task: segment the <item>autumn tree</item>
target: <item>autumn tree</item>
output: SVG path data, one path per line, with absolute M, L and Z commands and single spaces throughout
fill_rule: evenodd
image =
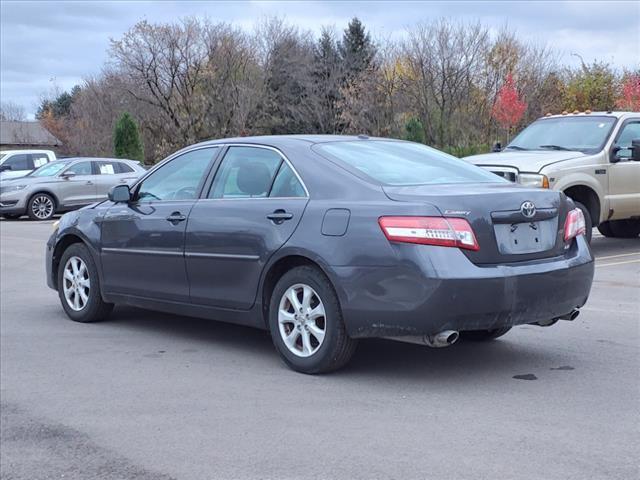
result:
M 602 62 L 594 62 L 590 65 L 583 63 L 578 70 L 569 72 L 565 91 L 564 108 L 570 111 L 575 110 L 583 111 L 589 109 L 595 111 L 606 111 L 611 110 L 615 107 L 619 85 L 618 80 L 614 71 L 608 63 Z
M 616 103 L 617 107 L 623 110 L 638 112 L 640 112 L 640 73 L 628 73 L 622 81 L 621 96 Z
M 502 86 L 498 92 L 497 97 L 492 112 L 492 117 L 498 122 L 500 126 L 506 130 L 509 137 L 512 128 L 519 123 L 528 105 L 521 99 L 516 88 L 512 75 L 508 73 Z
M 143 145 L 140 138 L 137 124 L 128 112 L 124 112 L 120 117 L 117 122 L 114 129 L 114 154 L 116 158 L 121 158 L 144 161 L 144 152 Z

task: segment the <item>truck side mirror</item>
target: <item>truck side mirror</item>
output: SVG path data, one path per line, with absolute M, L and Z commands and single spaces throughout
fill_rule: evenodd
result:
M 8 171 L 12 170 L 12 166 L 10 165 L 0 165 L 0 172 L 7 171 Z
M 502 147 L 500 142 L 495 142 L 492 148 L 492 152 L 496 153 L 502 151 Z
M 631 154 L 631 160 L 634 161 L 640 161 L 640 139 L 634 139 L 633 141 L 632 139 Z

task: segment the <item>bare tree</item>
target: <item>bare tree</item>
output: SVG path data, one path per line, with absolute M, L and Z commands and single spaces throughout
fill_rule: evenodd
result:
M 0 119 L 4 121 L 22 121 L 26 120 L 26 115 L 25 110 L 23 106 L 11 101 L 4 101 L 0 103 Z

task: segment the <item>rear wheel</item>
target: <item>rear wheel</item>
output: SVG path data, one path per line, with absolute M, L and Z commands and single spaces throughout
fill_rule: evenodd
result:
M 504 327 L 499 329 L 487 330 L 483 330 L 461 331 L 460 336 L 463 340 L 478 341 L 487 341 L 491 340 L 496 339 L 504 335 L 511 330 L 511 327 Z
M 86 246 L 80 242 L 69 246 L 62 256 L 58 271 L 58 293 L 62 306 L 66 313 L 72 320 L 84 323 L 100 321 L 107 317 L 113 308 L 113 304 L 104 302 L 101 297 L 98 273 L 92 257 Z
M 589 211 L 586 206 L 579 202 L 574 200 L 575 206 L 582 211 L 585 221 L 585 237 L 588 243 L 592 242 L 591 241 L 592 235 L 593 223 Z
M 353 355 L 357 342 L 349 337 L 343 322 L 341 310 L 337 296 L 329 280 L 319 269 L 311 266 L 300 266 L 289 271 L 277 282 L 270 300 L 269 325 L 274 344 L 286 364 L 295 371 L 310 374 L 323 373 L 339 369 L 347 363 Z
M 619 238 L 634 238 L 640 235 L 640 220 L 636 219 L 626 219 L 622 220 L 610 221 L 610 227 L 614 237 Z
M 29 201 L 27 211 L 28 216 L 33 220 L 48 220 L 52 218 L 55 212 L 55 201 L 51 195 L 44 193 L 37 193 Z
M 611 228 L 611 222 L 607 221 L 601 223 L 597 226 L 598 230 L 603 236 L 608 237 L 615 237 L 615 236 Z

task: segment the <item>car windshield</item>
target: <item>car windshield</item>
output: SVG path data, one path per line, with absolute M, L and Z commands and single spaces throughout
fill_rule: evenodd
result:
M 461 183 L 497 183 L 506 181 L 492 173 L 432 148 L 417 143 L 394 141 L 359 141 L 334 142 L 316 145 L 313 150 L 332 160 L 336 160 L 351 170 L 355 170 L 382 184 L 398 186 L 407 185 Z
M 54 176 L 69 164 L 69 162 L 52 162 L 45 165 L 31 172 L 28 176 L 33 177 L 41 177 Z
M 579 151 L 587 153 L 594 153 L 602 149 L 607 138 L 616 120 L 614 117 L 594 116 L 581 116 L 579 117 L 557 117 L 537 120 L 515 137 L 506 148 L 516 150 L 558 150 Z

